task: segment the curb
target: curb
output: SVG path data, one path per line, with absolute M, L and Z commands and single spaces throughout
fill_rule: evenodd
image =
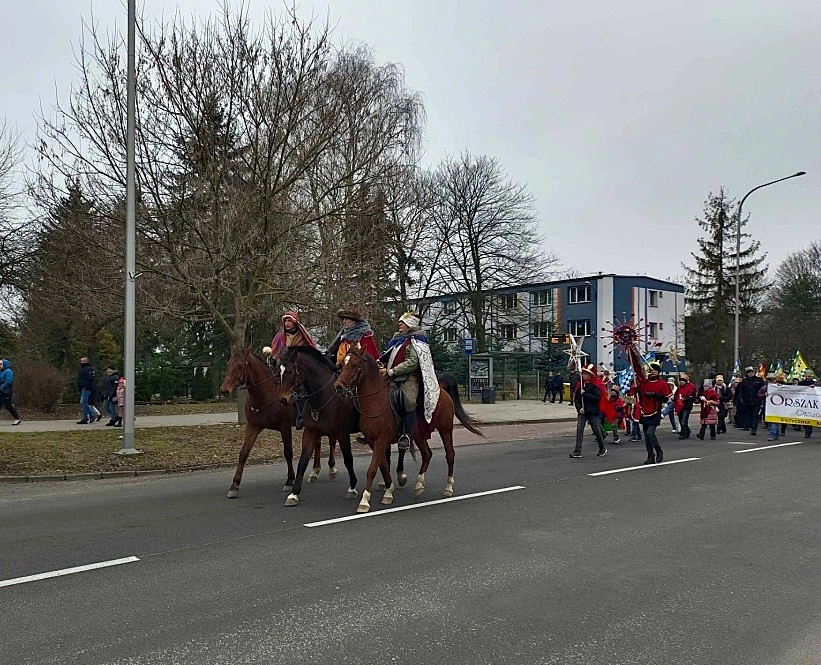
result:
M 104 471 L 77 473 L 21 476 L 0 476 L 0 484 L 26 483 L 31 482 L 95 480 L 176 474 L 236 467 L 236 462 L 227 462 L 204 465 L 173 468 L 117 471 Z M 497 426 L 561 423 L 577 422 L 575 417 L 567 418 L 563 417 L 555 419 L 545 419 L 521 421 L 511 421 L 501 422 L 491 421 L 478 423 L 480 427 Z M 270 462 L 253 463 L 249 461 L 247 465 L 269 464 Z M 464 427 L 459 423 L 455 423 L 455 427 Z

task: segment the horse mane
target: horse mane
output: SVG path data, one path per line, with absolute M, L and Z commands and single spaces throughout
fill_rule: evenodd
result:
M 314 360 L 328 369 L 332 372 L 336 370 L 336 366 L 321 352 L 313 347 L 307 346 L 295 346 L 287 349 L 283 357 L 283 360 L 296 355 L 304 355 Z

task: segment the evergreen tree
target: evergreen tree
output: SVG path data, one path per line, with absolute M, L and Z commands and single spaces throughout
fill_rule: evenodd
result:
M 735 313 L 735 279 L 737 218 L 735 201 L 729 197 L 722 186 L 718 194 L 710 193 L 705 203 L 703 218 L 696 217 L 695 221 L 705 234 L 698 240 L 699 252 L 691 254 L 695 262 L 694 268 L 683 264 L 687 277 L 686 294 L 689 307 L 694 313 L 731 315 Z M 750 241 L 745 248 L 743 244 L 751 236 L 742 232 L 742 248 L 739 254 L 739 299 L 742 314 L 755 311 L 759 296 L 766 287 L 764 278 L 767 270 L 766 254 L 759 255 L 760 245 L 759 241 Z M 748 220 L 748 215 L 741 223 L 743 229 Z

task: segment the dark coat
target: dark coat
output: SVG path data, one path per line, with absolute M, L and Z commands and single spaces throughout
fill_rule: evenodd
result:
M 93 367 L 89 364 L 82 364 L 77 375 L 76 386 L 78 391 L 87 390 L 93 393 L 96 387 L 96 373 Z
M 760 377 L 754 376 L 752 377 L 745 377 L 738 386 L 737 391 L 738 403 L 736 404 L 750 406 L 760 406 L 762 401 L 758 394 L 765 381 Z
M 600 415 L 600 402 L 603 394 L 600 388 L 591 381 L 584 384 L 584 389 L 575 393 L 574 402 L 577 410 L 583 407 L 586 415 L 592 416 L 596 416 Z
M 563 375 L 559 373 L 552 377 L 552 384 L 551 384 L 554 389 L 562 389 L 564 385 L 564 379 Z
M 103 384 L 103 398 L 117 401 L 116 400 L 117 394 L 117 384 L 120 376 L 115 372 L 110 375 L 106 375 Z

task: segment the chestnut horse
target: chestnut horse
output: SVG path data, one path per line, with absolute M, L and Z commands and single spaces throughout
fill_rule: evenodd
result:
M 354 469 L 350 434 L 358 431 L 356 411 L 350 401 L 338 395 L 334 389 L 334 382 L 336 378 L 335 367 L 322 353 L 311 347 L 296 346 L 288 349 L 281 358 L 280 371 L 280 384 L 277 396 L 281 404 L 291 408 L 289 404 L 300 386 L 307 392 L 306 401 L 303 411 L 304 429 L 302 439 L 302 449 L 292 490 L 285 502 L 286 506 L 297 506 L 302 488 L 302 479 L 312 453 L 319 448 L 319 442 L 322 435 L 338 441 L 350 482 L 345 498 L 352 499 L 358 497 L 357 478 Z
M 283 406 L 277 397 L 280 381 L 279 375 L 272 371 L 265 361 L 252 354 L 250 349 L 241 349 L 234 347 L 228 362 L 225 379 L 220 387 L 221 393 L 226 394 L 237 388 L 247 388 L 248 397 L 245 404 L 245 426 L 243 446 L 240 451 L 238 465 L 230 488 L 227 494 L 228 498 L 237 498 L 244 468 L 250 452 L 263 429 L 277 430 L 281 435 L 288 473 L 283 491 L 291 491 L 294 481 L 292 434 L 293 412 L 291 406 Z M 318 477 L 320 467 L 320 450 L 317 445 L 314 460 L 314 468 L 308 482 Z M 330 440 L 329 471 L 332 479 L 336 474 L 334 459 L 334 441 Z
M 352 348 L 345 358 L 342 370 L 334 385 L 338 392 L 347 391 L 356 399 L 360 413 L 362 431 L 372 446 L 373 452 L 367 475 L 366 486 L 357 509 L 358 513 L 369 512 L 372 484 L 378 467 L 386 481 L 386 488 L 381 503 L 388 506 L 392 503 L 394 488 L 390 482 L 387 458 L 387 452 L 393 442 L 397 439 L 399 423 L 391 408 L 389 395 L 390 384 L 381 374 L 376 361 L 361 348 Z M 428 440 L 428 432 L 438 431 L 443 443 L 448 469 L 448 477 L 443 496 L 450 497 L 454 491 L 454 467 L 455 453 L 453 443 L 454 415 L 468 431 L 484 436 L 474 420 L 464 411 L 455 382 L 440 380 L 440 395 L 429 425 L 421 418 L 417 418 L 412 435 L 412 440 L 420 450 L 422 462 L 415 487 L 415 495 L 420 496 L 425 490 L 425 477 L 432 455 Z

